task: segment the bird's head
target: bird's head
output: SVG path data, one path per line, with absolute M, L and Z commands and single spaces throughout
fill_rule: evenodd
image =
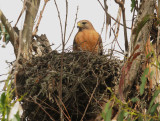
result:
M 77 25 L 77 29 L 78 27 L 80 31 L 84 30 L 85 29 L 94 29 L 93 25 L 91 24 L 92 23 L 87 20 L 82 20 L 78 22 Z

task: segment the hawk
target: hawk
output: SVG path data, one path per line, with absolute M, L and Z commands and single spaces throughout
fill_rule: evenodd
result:
M 73 51 L 87 51 L 97 54 L 102 55 L 103 53 L 103 49 L 101 36 L 96 31 L 91 23 L 92 22 L 90 22 L 87 20 L 82 20 L 78 22 L 77 25 L 77 26 L 79 29 L 74 39 L 73 46 Z

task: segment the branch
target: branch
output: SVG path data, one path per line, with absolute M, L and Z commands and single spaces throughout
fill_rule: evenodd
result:
M 14 44 L 14 40 L 15 42 L 18 38 L 18 35 L 17 34 L 14 30 L 11 25 L 6 18 L 1 10 L 0 11 L 0 19 L 2 23 L 5 27 L 7 31 L 11 38 L 10 40 L 12 44 L 13 46 Z
M 119 23 L 121 26 L 125 26 L 123 24 L 118 21 L 107 12 L 105 10 L 105 9 L 100 1 L 98 0 L 98 1 L 102 8 L 106 13 L 108 16 L 110 16 L 110 18 L 112 18 L 115 22 Z M 126 26 L 127 29 L 131 29 L 131 28 Z
M 14 30 L 11 25 L 6 18 L 1 10 L 0 11 L 0 19 L 2 23 L 6 29 L 10 37 L 10 41 L 14 48 L 15 55 L 17 56 L 18 50 L 18 35 Z
M 24 0 L 23 5 L 23 7 L 19 16 L 15 25 L 16 28 L 17 23 L 18 25 L 19 20 L 26 9 L 26 0 Z
M 56 4 L 56 0 L 54 0 L 57 11 L 60 24 L 61 32 L 61 37 L 63 42 L 63 34 L 62 23 L 61 19 L 60 14 L 57 3 Z
M 125 43 L 125 51 L 128 53 L 129 49 L 128 42 L 127 34 L 126 23 L 125 10 L 124 6 L 125 0 L 119 1 L 121 0 L 115 0 L 116 3 L 120 5 L 118 6 L 120 6 L 122 10 L 123 20 L 124 27 L 123 25 L 124 29 L 124 33 Z M 127 54 L 127 55 L 128 55 L 129 54 Z
M 32 32 L 34 24 L 34 21 L 37 14 L 40 3 L 40 0 L 27 0 L 26 3 L 26 8 L 27 6 L 26 13 L 23 29 L 22 32 L 22 44 L 21 48 L 23 57 L 28 60 L 30 59 L 31 54 L 30 49 L 32 37 Z
M 106 2 L 108 1 L 106 0 L 104 0 L 104 5 L 106 16 L 106 29 L 105 40 L 107 38 L 107 34 L 108 26 L 111 25 L 111 17 L 107 14 L 108 12 L 108 6 Z
M 33 33 L 32 34 L 33 36 L 37 34 L 38 29 L 40 22 L 41 21 L 44 10 L 48 1 L 49 0 L 45 0 L 42 10 L 41 10 L 39 18 L 36 26 Z
M 72 34 L 76 24 L 78 12 L 79 7 L 77 5 L 77 10 L 75 19 L 74 24 L 74 25 L 70 34 L 65 44 L 65 46 L 68 42 Z

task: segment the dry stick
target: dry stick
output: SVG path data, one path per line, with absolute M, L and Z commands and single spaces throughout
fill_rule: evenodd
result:
M 56 121 L 52 118 L 51 114 L 50 116 L 49 114 L 40 104 L 30 96 L 30 98 L 32 98 L 33 102 L 39 106 L 50 118 L 52 121 Z
M 39 19 L 33 33 L 32 34 L 32 35 L 36 35 L 36 34 L 38 30 L 39 25 L 42 18 L 42 14 L 43 14 L 45 8 L 48 1 L 49 0 L 45 0 L 43 7 L 40 13 Z
M 124 52 L 122 48 L 121 48 L 119 43 L 117 39 L 114 31 L 112 27 L 113 34 L 114 32 L 115 40 L 117 43 L 122 52 Z
M 68 121 L 72 121 L 70 119 L 70 115 L 68 119 L 67 115 L 64 113 L 63 109 L 60 108 L 62 108 L 59 104 L 59 103 L 55 97 L 55 100 L 57 104 L 57 106 L 61 109 L 63 114 L 65 115 L 68 120 Z M 62 102 L 62 104 L 63 104 L 63 103 Z
M 122 10 L 123 20 L 124 27 L 123 25 L 124 29 L 124 33 L 125 41 L 125 50 L 127 53 L 128 54 L 129 47 L 128 46 L 128 40 L 127 35 L 126 22 L 125 14 L 125 10 L 124 6 L 125 0 L 119 1 L 121 0 L 115 0 L 116 3 L 120 5 L 118 6 L 120 6 Z
M 66 117 L 69 121 L 71 121 L 71 118 L 69 114 L 67 109 L 62 101 L 62 100 L 59 99 L 61 102 L 64 108 L 68 115 L 68 118 L 67 115 L 63 112 Z M 56 98 L 55 99 L 57 102 Z M 58 98 L 59 98 L 59 97 L 58 96 Z
M 117 36 L 119 32 L 119 26 L 121 25 L 116 22 L 114 23 L 115 27 L 114 31 L 113 28 L 111 28 L 114 34 L 115 37 L 114 38 L 113 42 L 115 41 L 119 42 L 117 41 L 117 38 L 118 36 Z M 120 19 L 121 19 L 121 8 L 119 7 L 117 18 L 116 20 L 120 22 Z M 111 48 L 111 55 L 110 55 L 110 58 L 112 55 L 113 54 L 113 51 L 114 49 Z M 118 42 L 118 46 L 120 47 Z M 115 34 L 115 31 L 116 31 L 116 34 Z M 123 53 L 123 50 L 120 48 L 122 50 Z M 117 23 L 117 24 L 116 24 Z M 118 24 L 118 25 L 117 24 Z M 117 25 L 117 26 L 116 25 Z M 116 31 L 117 30 L 117 31 Z M 113 44 L 113 43 L 112 43 Z M 112 47 L 112 46 L 111 47 Z
M 11 39 L 10 43 L 11 42 L 14 47 L 15 41 L 17 41 L 18 37 L 18 36 L 16 32 L 15 32 L 11 25 L 8 21 L 0 9 L 0 20 L 5 27 L 5 28 L 10 36 L 11 37 L 10 41 Z
M 18 25 L 19 20 L 26 9 L 26 0 L 24 0 L 23 5 L 23 7 L 19 16 L 15 25 L 16 28 L 17 23 Z
M 105 20 L 105 13 L 104 16 L 104 20 L 101 30 L 101 36 L 103 31 L 104 30 Z
M 11 42 L 14 47 L 18 46 L 16 45 L 17 43 L 16 42 L 18 39 L 18 35 L 17 34 L 11 26 L 9 22 L 8 22 L 6 18 L 3 14 L 1 10 L 0 11 L 0 19 L 2 22 L 2 23 L 5 27 L 11 38 Z M 19 50 L 20 52 L 20 48 L 18 51 L 18 55 L 16 61 L 13 65 L 14 66 L 12 67 L 17 66 L 15 70 L 14 69 L 15 74 L 15 78 L 16 76 L 18 68 L 17 70 L 18 67 L 17 64 L 18 64 L 19 54 L 20 56 L 19 52 L 20 54 Z M 16 78 L 14 80 L 15 89 L 15 93 L 18 100 L 18 93 L 16 87 Z M 16 53 L 15 54 L 16 56 Z
M 98 86 L 99 82 L 99 80 L 97 80 L 97 83 L 92 93 L 87 105 L 84 112 L 82 117 L 80 121 L 83 121 L 83 119 L 85 115 L 91 101 L 96 90 Z
M 134 19 L 135 11 L 137 9 L 134 8 L 132 19 L 132 23 L 131 28 L 133 28 Z
M 114 39 L 115 40 L 118 36 L 120 24 L 117 23 L 117 27 L 116 25 L 114 30 L 115 32 L 116 30 L 116 35 Z M 119 7 L 117 18 L 117 22 L 118 20 L 120 23 L 121 17 L 121 15 L 122 9 Z M 114 23 L 116 24 L 116 22 Z
M 77 5 L 77 10 L 75 19 L 74 24 L 74 25 L 70 34 L 65 44 L 65 46 L 68 42 L 72 34 L 76 24 L 78 12 L 79 7 Z
M 107 12 L 105 10 L 105 9 L 100 1 L 98 0 L 99 3 L 104 11 L 105 11 L 107 15 L 111 17 L 114 21 L 118 23 L 122 26 L 125 26 L 123 24 L 119 22 Z M 131 28 L 126 26 L 127 29 L 131 29 Z
M 64 121 L 63 108 L 63 99 L 62 95 L 63 89 L 62 91 L 63 88 L 62 87 L 63 73 L 63 64 L 64 52 L 65 46 L 66 32 L 67 25 L 68 13 L 68 1 L 66 0 L 66 12 L 65 23 L 64 34 L 64 38 L 62 40 L 62 49 L 61 64 L 61 71 L 60 78 L 59 93 L 59 97 L 61 102 L 60 103 L 60 120 L 63 121 Z
M 63 34 L 62 23 L 61 19 L 60 14 L 57 3 L 56 4 L 56 0 L 54 0 L 54 1 L 57 11 L 60 24 L 61 32 L 61 37 L 63 41 Z
M 62 100 L 62 85 L 63 71 L 63 60 L 64 54 L 65 42 L 64 38 L 65 40 L 66 29 L 67 23 L 68 9 L 68 1 L 66 0 L 66 15 L 65 24 L 64 37 L 63 34 L 62 23 L 61 19 L 60 14 L 57 3 L 56 4 L 56 0 L 54 0 L 56 8 L 58 13 L 58 17 L 59 19 L 61 31 L 62 45 L 62 49 L 61 64 L 61 72 L 59 86 L 59 96 L 60 100 Z M 61 121 L 65 120 L 64 119 L 63 112 L 63 107 L 61 102 L 60 103 L 60 117 Z
M 106 27 L 105 40 L 107 39 L 107 35 L 108 27 L 111 22 L 110 15 L 109 17 L 106 13 Z M 104 3 L 105 13 L 109 12 L 108 11 L 108 6 L 106 2 L 108 1 L 106 0 L 104 0 Z

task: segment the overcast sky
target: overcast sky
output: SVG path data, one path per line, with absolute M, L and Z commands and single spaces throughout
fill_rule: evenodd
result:
M 77 21 L 85 19 L 90 21 L 93 25 L 97 32 L 100 33 L 103 25 L 104 19 L 104 12 L 97 0 L 68 0 L 69 8 L 68 18 L 67 31 L 67 39 L 72 29 L 75 19 L 76 10 L 78 5 L 79 7 L 78 13 L 78 17 Z M 59 21 L 57 11 L 55 7 L 54 0 L 50 0 L 47 5 L 43 15 L 43 17 L 40 24 L 38 34 L 46 34 L 51 44 L 53 43 L 52 49 L 54 49 L 58 47 L 61 43 L 61 37 Z M 20 0 L 0 0 L 0 8 L 8 20 L 10 22 L 11 22 L 12 26 L 14 26 L 16 22 L 21 10 L 23 6 L 23 2 Z M 15 60 L 14 51 L 13 53 L 13 48 L 10 43 L 4 48 L 1 47 L 4 43 L 0 40 L 0 75 L 8 73 L 9 69 L 8 64 L 7 66 L 6 61 L 11 62 Z M 115 18 L 117 17 L 118 5 L 113 1 L 115 0 L 108 0 L 109 13 Z M 57 0 L 57 2 L 60 12 L 63 24 L 64 26 L 65 16 L 65 0 Z M 126 14 L 127 26 L 131 27 L 131 18 L 132 14 L 130 12 L 130 0 L 126 0 L 126 5 L 125 3 L 126 10 Z M 101 36 L 102 36 L 103 45 L 108 45 L 105 48 L 105 50 L 111 49 L 109 44 L 113 39 L 113 35 L 109 40 L 109 36 L 106 41 L 105 38 L 105 30 L 104 30 Z M 123 27 L 121 25 L 118 40 L 120 44 L 120 46 L 124 49 Z M 67 45 L 66 44 L 66 48 L 72 45 L 74 37 L 77 32 L 77 28 L 75 27 L 74 31 Z M 20 30 L 23 28 L 24 14 L 23 15 L 18 23 L 18 27 Z M 6 79 L 6 76 L 0 76 L 0 80 L 5 79 Z M 44 2 L 41 0 L 41 5 L 39 10 L 41 10 Z M 130 30 L 128 30 L 128 40 L 130 40 Z M 120 48 L 116 47 L 117 51 L 118 50 Z M 112 21 L 112 25 L 114 23 L 113 19 Z M 99 0 L 102 1 L 103 4 L 103 0 Z M 122 21 L 121 19 L 121 23 L 123 23 Z M 61 49 L 60 47 L 59 50 Z

